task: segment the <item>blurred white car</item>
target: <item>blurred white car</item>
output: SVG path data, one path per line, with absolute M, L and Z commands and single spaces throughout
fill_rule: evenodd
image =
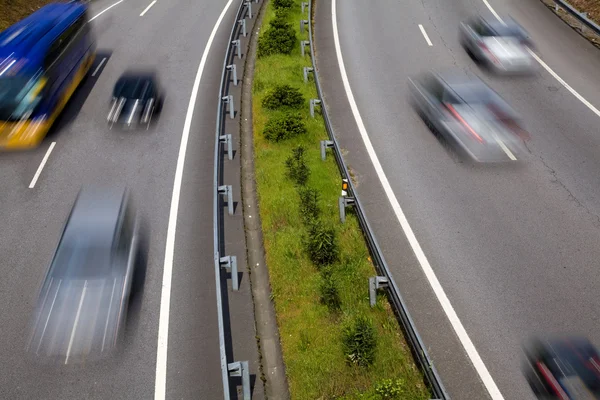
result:
M 497 73 L 529 73 L 537 70 L 537 65 L 528 49 L 533 47 L 528 35 L 522 27 L 513 20 L 509 19 L 503 23 L 495 19 L 491 20 L 478 16 L 460 24 L 460 42 L 465 49 L 475 60 Z

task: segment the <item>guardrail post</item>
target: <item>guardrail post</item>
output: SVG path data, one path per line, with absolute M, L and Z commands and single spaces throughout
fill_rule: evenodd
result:
M 235 64 L 231 64 L 226 67 L 227 70 L 232 72 L 234 86 L 237 86 L 238 81 L 237 76 L 237 69 Z
M 228 211 L 229 215 L 233 215 L 234 214 L 233 205 L 232 186 L 230 185 L 223 185 L 218 187 L 218 193 L 222 195 L 226 195 L 227 197 L 228 207 Z
M 244 19 L 240 19 L 239 21 L 238 19 L 238 24 L 241 25 L 242 29 L 242 34 L 245 38 L 247 36 L 246 25 L 246 20 Z
M 304 82 L 307 83 L 308 81 L 308 73 L 313 72 L 313 67 L 305 67 L 303 68 Z
M 388 287 L 389 283 L 388 278 L 383 276 L 369 277 L 369 290 L 370 306 L 373 307 L 376 305 L 376 291 L 381 288 Z
M 251 7 L 252 2 L 250 1 L 246 1 L 245 3 L 248 9 L 248 14 L 250 19 L 252 19 L 252 5 Z
M 233 95 L 222 96 L 222 101 L 229 106 L 229 110 L 230 118 L 233 119 L 234 119 L 235 115 L 235 112 L 233 102 Z
M 238 291 L 239 289 L 238 273 L 237 266 L 237 256 L 226 256 L 220 258 L 220 265 L 224 266 L 226 269 L 230 270 L 232 282 L 232 286 L 234 291 Z
M 242 377 L 243 399 L 245 400 L 249 400 L 251 399 L 249 374 L 248 361 L 243 361 L 239 362 L 228 363 L 228 368 L 230 376 Z
M 301 5 L 301 9 L 302 11 L 300 12 L 304 13 L 305 12 L 305 8 L 308 8 L 309 3 L 307 2 L 302 2 Z
M 329 148 L 333 148 L 334 146 L 334 142 L 329 140 L 322 140 L 321 142 L 320 140 L 321 158 L 323 161 L 326 160 L 326 149 Z
M 348 206 L 354 205 L 355 201 L 353 197 L 340 196 L 338 199 L 338 203 L 340 218 L 341 223 L 345 223 L 346 218 L 346 214 L 345 209 Z
M 219 138 L 220 142 L 225 144 L 227 145 L 227 149 L 226 151 L 228 155 L 228 160 L 233 160 L 232 141 L 232 135 L 230 134 L 225 134 L 227 135 L 223 135 L 219 136 Z
M 311 117 L 313 117 L 314 119 L 315 105 L 319 105 L 321 104 L 321 100 L 319 99 L 311 99 L 310 102 L 310 111 Z
M 306 40 L 301 40 L 300 43 L 302 57 L 306 56 L 305 55 L 305 46 L 309 45 L 310 43 L 310 41 Z
M 304 31 L 305 25 L 308 25 L 309 23 L 309 21 L 307 20 L 301 20 L 300 23 L 300 32 L 303 33 Z
M 239 58 L 241 58 L 241 43 L 240 39 L 239 39 L 232 41 L 231 44 L 236 47 L 236 51 L 238 59 Z

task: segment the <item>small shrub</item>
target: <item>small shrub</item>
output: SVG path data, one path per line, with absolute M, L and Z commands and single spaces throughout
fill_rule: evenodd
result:
M 294 4 L 294 0 L 273 0 L 273 2 L 272 4 L 275 9 L 288 9 L 292 8 Z
M 303 188 L 305 187 L 299 189 L 300 205 L 300 212 L 304 223 L 309 226 L 315 221 L 319 218 L 320 214 L 319 201 L 319 195 L 318 191 L 312 188 Z
M 327 271 L 322 274 L 322 280 L 320 286 L 320 299 L 321 303 L 327 306 L 329 310 L 333 312 L 338 311 L 341 307 L 341 300 L 339 294 L 337 283 L 330 272 L 331 271 Z
M 303 106 L 305 101 L 304 97 L 298 89 L 286 84 L 284 85 L 277 85 L 267 93 L 262 102 L 263 107 L 270 109 L 275 109 L 283 107 L 287 107 L 297 109 Z
M 301 135 L 306 134 L 307 130 L 300 114 L 296 113 L 285 113 L 283 114 L 276 115 L 270 118 L 265 125 L 263 133 L 265 138 L 270 141 L 276 142 Z
M 308 230 L 307 247 L 309 257 L 314 264 L 318 267 L 329 265 L 338 260 L 339 254 L 339 250 L 337 242 L 335 229 L 325 227 L 321 220 L 315 220 L 310 225 Z
M 305 152 L 305 148 L 302 146 L 298 146 L 292 150 L 292 155 L 287 158 L 286 161 L 287 174 L 297 185 L 304 186 L 306 183 L 310 174 L 310 171 L 306 163 L 304 156 Z
M 342 341 L 344 353 L 348 362 L 361 367 L 368 367 L 374 363 L 376 351 L 376 333 L 372 322 L 367 318 L 363 316 L 359 316 L 354 320 L 352 324 L 345 327 L 343 331 Z
M 287 22 L 286 18 L 280 14 L 270 22 L 270 26 L 259 39 L 257 53 L 258 57 L 268 56 L 274 54 L 291 54 L 297 43 L 296 33 L 291 24 Z
M 385 379 L 375 385 L 375 392 L 383 399 L 391 399 L 389 400 L 401 399 L 403 394 L 405 394 L 404 387 L 404 381 L 401 379 L 391 380 L 393 379 Z

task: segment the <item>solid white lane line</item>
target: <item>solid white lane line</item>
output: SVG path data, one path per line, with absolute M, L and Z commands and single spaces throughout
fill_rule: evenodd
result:
M 191 94 L 183 130 L 175 174 L 169 217 L 163 272 L 163 279 L 161 295 L 157 352 L 155 387 L 155 400 L 164 400 L 166 393 L 166 378 L 170 301 L 175 241 L 178 210 L 186 153 L 193 115 L 203 72 L 212 43 L 223 20 L 233 1 L 228 0 L 216 22 L 206 44 L 196 75 Z
M 52 142 L 47 151 L 38 168 L 29 186 L 30 189 L 35 187 L 35 185 L 47 161 L 56 144 L 56 142 Z
M 491 12 L 500 22 L 504 23 L 504 22 L 500 16 L 495 11 L 487 0 L 482 0 L 483 2 Z
M 506 146 L 502 140 L 497 137 L 495 137 L 495 139 L 498 144 L 505 153 L 512 161 L 516 161 L 517 159 L 507 146 Z
M 529 48 L 527 48 L 528 51 L 535 60 L 552 76 L 564 87 L 587 107 L 599 117 L 600 117 L 600 111 L 593 105 L 588 101 L 574 89 L 555 72 L 534 52 Z M 487 7 L 498 20 L 499 21 L 505 24 L 505 23 L 502 19 L 495 11 L 487 0 L 482 0 Z
M 536 54 L 530 49 L 528 49 L 529 52 L 536 61 L 551 75 L 579 100 L 585 105 L 593 112 L 600 118 L 600 111 L 593 105 L 568 84 L 557 74 Z
M 495 400 L 503 400 L 503 397 L 455 311 L 421 247 L 396 197 L 384 171 L 379 161 L 364 124 L 351 89 L 341 51 L 337 22 L 336 0 L 332 0 L 332 20 L 335 48 L 341 75 L 346 94 L 353 114 L 360 133 L 370 158 L 397 218 L 425 275 L 459 339 L 491 397 Z
M 92 74 L 92 77 L 94 77 L 100 69 L 106 60 L 106 57 L 104 57 L 99 64 Z
M 158 1 L 155 0 L 151 2 L 146 8 L 147 9 L 144 9 L 140 15 L 140 16 L 144 16 L 149 9 Z
M 428 36 L 422 24 L 418 24 L 419 28 L 426 41 L 429 46 L 433 46 L 433 45 Z
M 84 286 L 78 307 L 73 327 L 70 338 L 66 355 L 65 364 L 67 364 L 69 358 L 73 343 L 77 328 L 83 302 L 85 297 L 87 286 L 87 279 L 84 284 Z
M 120 0 L 115 3 L 111 5 L 96 15 L 87 21 L 90 22 L 92 21 L 107 11 L 119 4 L 123 2 L 125 0 Z

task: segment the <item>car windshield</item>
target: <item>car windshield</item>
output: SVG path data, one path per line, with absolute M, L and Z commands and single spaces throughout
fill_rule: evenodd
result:
M 53 278 L 68 279 L 85 279 L 104 278 L 111 274 L 112 260 L 111 256 L 112 252 L 112 244 L 108 241 L 93 235 L 77 235 L 73 233 L 64 237 L 53 261 L 52 274 Z
M 7 121 L 15 121 L 28 117 L 39 102 L 41 98 L 39 93 L 43 85 L 42 81 L 36 77 L 15 76 L 0 77 L 0 120 Z

